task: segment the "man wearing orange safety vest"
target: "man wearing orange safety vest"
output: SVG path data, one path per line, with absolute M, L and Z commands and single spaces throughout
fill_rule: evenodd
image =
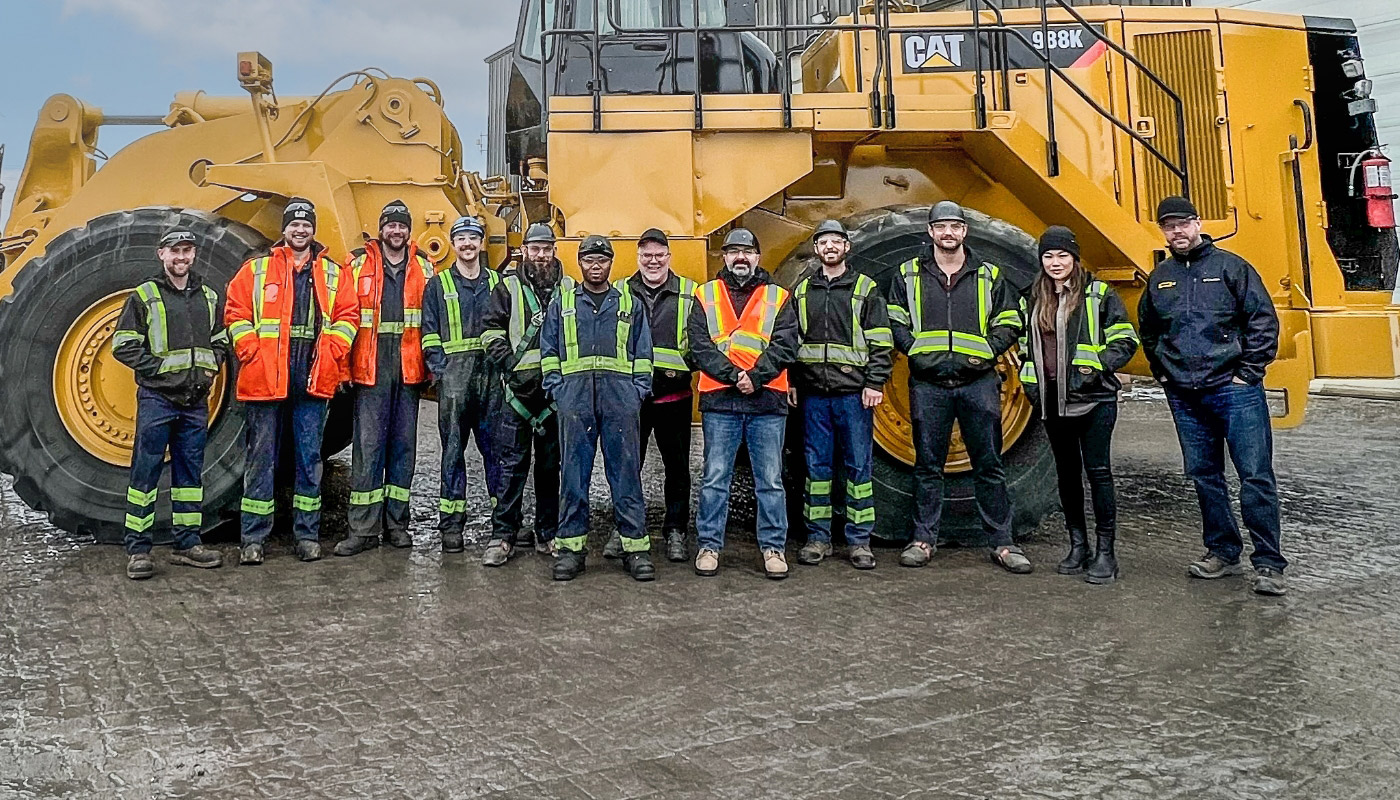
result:
M 242 565 L 261 565 L 273 521 L 275 489 L 274 480 L 284 436 L 291 439 L 294 465 L 293 530 L 298 555 L 304 562 L 320 559 L 319 526 L 321 505 L 322 443 L 329 399 L 349 376 L 349 359 L 359 307 L 345 271 L 326 255 L 326 248 L 314 239 L 317 212 L 309 201 L 293 197 L 283 213 L 283 239 L 265 256 L 247 261 L 229 284 L 224 318 L 238 362 L 237 399 L 244 404 L 246 442 L 244 488 L 241 509 Z
M 704 468 L 696 520 L 699 550 L 694 571 L 703 576 L 716 575 L 724 542 L 735 457 L 741 444 L 746 444 L 753 471 L 757 508 L 757 530 L 764 571 L 772 579 L 786 578 L 789 569 L 784 555 L 788 525 L 781 466 L 789 384 L 786 369 L 797 360 L 800 328 L 787 291 L 771 282 L 769 274 L 760 267 L 760 245 L 753 233 L 743 228 L 732 230 L 723 243 L 724 266 L 717 279 L 699 287 L 688 315 L 687 330 L 693 362 L 700 373 L 699 385 L 704 443 Z
M 348 537 L 335 546 L 336 556 L 351 556 L 378 546 L 383 533 L 395 548 L 413 545 L 409 528 L 410 486 L 415 466 L 418 409 L 421 387 L 429 378 L 421 346 L 422 300 L 426 283 L 435 274 L 432 266 L 411 240 L 411 215 L 405 203 L 395 199 L 384 208 L 379 219 L 380 237 L 366 243 L 366 250 L 353 258 L 350 267 L 359 301 L 359 328 L 351 358 L 351 378 L 356 387 Z

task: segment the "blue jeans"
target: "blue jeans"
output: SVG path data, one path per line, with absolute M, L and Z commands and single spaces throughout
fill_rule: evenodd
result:
M 832 500 L 834 463 L 841 459 L 845 474 L 845 540 L 850 547 L 869 545 L 875 518 L 872 477 L 873 411 L 863 407 L 861 392 L 831 396 L 801 396 L 800 407 L 803 423 L 804 448 L 807 473 L 805 514 L 809 541 L 831 543 L 833 508 Z
M 708 412 L 702 415 L 702 429 L 704 437 L 704 467 L 696 520 L 698 545 L 701 549 L 722 550 L 728 517 L 731 488 L 735 459 L 740 445 L 746 443 L 752 467 L 757 505 L 757 537 L 761 549 L 784 551 L 788 526 L 785 491 L 782 482 L 782 453 L 786 421 L 785 415 Z
M 1201 513 L 1205 548 L 1228 564 L 1239 562 L 1244 546 L 1230 503 L 1226 482 L 1224 457 L 1226 445 L 1241 481 L 1240 502 L 1242 515 L 1255 547 L 1251 560 L 1254 566 L 1284 571 L 1288 563 L 1280 551 L 1280 509 L 1272 460 L 1272 433 L 1269 411 L 1262 386 L 1231 383 L 1223 387 L 1195 391 L 1169 387 L 1165 388 L 1184 457 L 1184 471 L 1194 482 Z
M 178 405 L 163 395 L 145 388 L 139 388 L 137 394 L 137 428 L 132 455 L 124 543 L 128 554 L 149 553 L 152 549 L 157 487 L 168 447 L 171 464 L 172 531 L 177 549 L 188 549 L 201 543 L 202 473 L 207 434 L 207 406 L 204 402 L 188 407 Z

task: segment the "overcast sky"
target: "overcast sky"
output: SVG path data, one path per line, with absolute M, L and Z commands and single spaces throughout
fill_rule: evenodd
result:
M 339 74 L 373 65 L 398 76 L 431 78 L 442 87 L 448 112 L 464 140 L 466 167 L 479 170 L 485 158 L 476 145 L 485 132 L 486 72 L 482 59 L 512 42 L 520 0 L 0 0 L 0 143 L 8 145 L 0 182 L 9 187 L 0 210 L 0 225 L 8 215 L 37 112 L 49 95 L 66 92 L 113 115 L 163 115 L 177 91 L 200 88 L 213 95 L 244 95 L 235 78 L 235 55 L 242 50 L 260 50 L 274 62 L 276 90 L 283 95 L 317 95 Z M 98 147 L 111 154 L 146 130 L 102 128 Z

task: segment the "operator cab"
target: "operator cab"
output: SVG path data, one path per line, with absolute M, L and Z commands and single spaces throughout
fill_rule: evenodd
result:
M 528 0 L 523 4 L 517 33 L 505 119 L 512 174 L 520 174 L 523 162 L 546 155 L 541 125 L 542 96 L 592 96 L 596 85 L 602 95 L 693 95 L 698 87 L 704 94 L 756 94 L 781 92 L 778 58 L 763 40 L 744 28 L 756 24 L 755 0 Z M 593 55 L 596 40 L 598 57 L 595 65 Z

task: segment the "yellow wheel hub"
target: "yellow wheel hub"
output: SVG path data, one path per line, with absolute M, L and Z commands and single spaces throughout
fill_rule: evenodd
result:
M 915 461 L 908 383 L 909 374 L 907 358 L 897 354 L 893 371 L 886 388 L 885 401 L 876 408 L 874 416 L 875 439 L 881 448 L 892 457 L 910 466 L 914 465 Z M 1002 408 L 1003 451 L 1009 450 L 1019 438 L 1029 423 L 1033 408 L 1009 360 L 1004 358 L 998 362 L 997 369 L 1004 379 L 1001 392 Z M 971 464 L 959 429 L 955 424 L 946 467 L 947 472 L 962 472 L 971 469 Z
M 102 298 L 80 314 L 70 327 L 60 344 L 53 373 L 53 392 L 59 416 L 68 432 L 89 454 L 112 465 L 126 467 L 130 465 L 136 430 L 136 386 L 134 373 L 112 355 L 111 341 L 122 306 L 129 292 L 123 291 Z M 222 404 L 225 382 L 223 372 L 216 380 L 210 396 L 211 422 L 213 413 Z

